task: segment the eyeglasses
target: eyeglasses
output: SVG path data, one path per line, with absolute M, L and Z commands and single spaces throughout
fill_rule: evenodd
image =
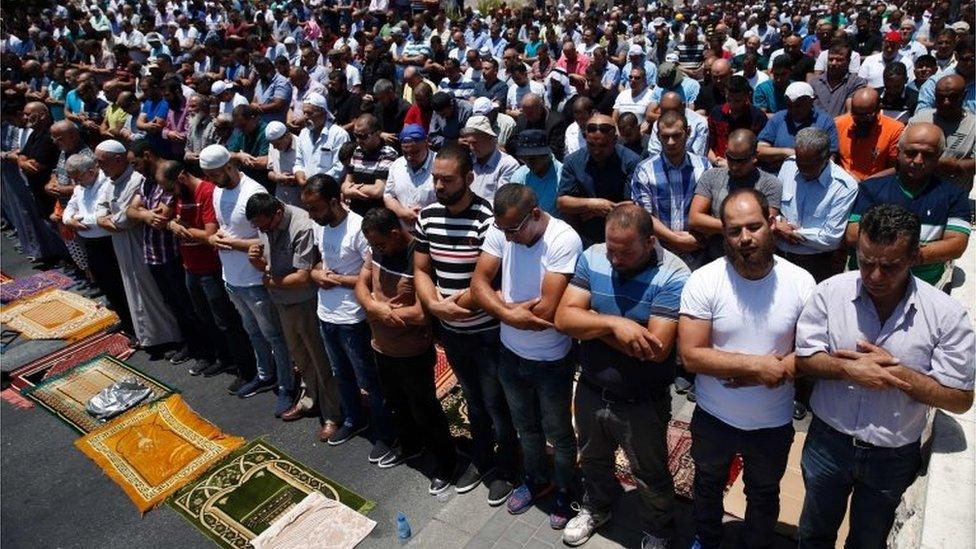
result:
M 610 134 L 616 132 L 616 128 L 613 124 L 599 123 L 592 123 L 586 125 L 586 133 L 595 133 L 599 132 L 605 134 Z
M 754 153 L 744 157 L 735 157 L 727 154 L 725 157 L 728 163 L 732 164 L 733 163 L 744 163 L 749 161 L 754 158 Z
M 492 222 L 496 229 L 503 231 L 507 235 L 513 235 L 519 233 L 523 228 L 527 222 L 533 212 L 534 211 L 530 209 L 522 219 L 520 223 L 516 227 L 512 228 L 506 228 L 500 227 L 496 222 Z

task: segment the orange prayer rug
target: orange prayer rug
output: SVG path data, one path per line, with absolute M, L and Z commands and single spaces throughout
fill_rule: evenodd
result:
M 244 443 L 244 439 L 226 434 L 198 415 L 184 403 L 180 395 L 173 395 L 166 399 L 136 408 L 112 420 L 106 425 L 77 440 L 75 446 L 102 468 L 105 473 L 122 488 L 142 513 L 152 509 L 167 497 L 206 471 L 226 455 Z
M 114 312 L 87 298 L 64 290 L 50 290 L 29 298 L 24 299 L 4 308 L 0 314 L 0 321 L 29 339 L 62 339 L 74 341 L 103 330 L 120 321 Z

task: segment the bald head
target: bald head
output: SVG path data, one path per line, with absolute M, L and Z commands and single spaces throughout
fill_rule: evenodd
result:
M 901 179 L 910 185 L 916 187 L 925 184 L 937 170 L 938 162 L 945 148 L 946 142 L 942 130 L 936 125 L 929 123 L 917 123 L 909 126 L 904 130 L 899 141 L 898 168 L 898 173 Z
M 540 95 L 533 93 L 528 93 L 523 96 L 522 102 L 522 108 L 529 107 L 529 108 L 536 107 L 540 107 L 544 105 L 543 99 Z
M 76 135 L 80 134 L 78 127 L 72 122 L 67 120 L 63 120 L 53 124 L 51 127 L 51 133 L 58 135 Z
M 940 156 L 945 147 L 945 136 L 941 129 L 936 125 L 932 123 L 916 123 L 906 127 L 901 136 L 899 143 L 899 148 L 904 149 L 919 144 L 924 144 L 938 149 L 938 153 Z
M 684 112 L 684 103 L 680 94 L 673 92 L 665 92 L 662 96 L 659 104 L 661 112 L 674 111 Z
M 851 100 L 852 102 L 852 109 L 876 110 L 878 107 L 880 99 L 879 95 L 876 89 L 869 87 L 862 87 L 854 92 Z
M 714 78 L 717 74 L 721 76 L 726 76 L 731 75 L 732 69 L 731 65 L 729 61 L 725 59 L 715 59 L 711 66 L 711 73 Z

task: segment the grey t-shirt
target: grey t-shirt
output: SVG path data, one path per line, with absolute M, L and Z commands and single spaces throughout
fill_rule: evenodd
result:
M 283 218 L 278 228 L 269 234 L 260 231 L 259 237 L 264 249 L 264 258 L 268 263 L 268 273 L 274 277 L 282 277 L 301 269 L 310 269 L 318 263 L 319 257 L 313 233 L 313 223 L 305 210 L 286 204 Z M 269 288 L 272 301 L 279 304 L 293 304 L 317 298 L 317 287 L 310 282 L 307 286 L 299 288 Z
M 763 194 L 767 200 L 770 208 L 780 209 L 783 189 L 782 182 L 775 176 L 757 168 L 753 174 L 742 180 L 731 181 L 728 168 L 717 168 L 706 170 L 700 178 L 694 193 L 710 199 L 710 212 L 713 217 L 720 218 L 720 211 L 722 202 L 731 191 L 740 188 L 753 188 Z M 708 259 L 712 260 L 724 255 L 721 236 L 717 235 L 711 238 L 707 247 Z
M 910 120 L 908 125 L 927 122 L 933 123 L 941 128 L 946 138 L 946 147 L 942 158 L 966 159 L 973 158 L 976 147 L 976 115 L 970 111 L 964 110 L 962 119 L 955 121 L 946 120 L 938 116 L 935 109 L 930 108 L 919 110 Z M 941 172 L 940 176 L 956 183 L 963 184 L 962 180 L 956 182 L 956 178 Z

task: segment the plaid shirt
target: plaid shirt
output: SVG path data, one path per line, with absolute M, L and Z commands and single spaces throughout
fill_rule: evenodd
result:
M 631 182 L 633 200 L 659 219 L 662 223 L 673 231 L 686 231 L 688 213 L 697 183 L 704 171 L 710 168 L 710 162 L 702 156 L 686 153 L 683 163 L 679 166 L 673 166 L 663 154 L 642 161 L 637 167 Z
M 144 256 L 146 265 L 162 265 L 178 257 L 178 245 L 174 234 L 166 229 L 159 230 L 143 224 Z M 152 210 L 162 205 L 175 209 L 175 199 L 172 194 L 166 192 L 152 180 L 147 178 L 144 182 L 140 193 L 142 197 L 143 205 L 147 209 Z

